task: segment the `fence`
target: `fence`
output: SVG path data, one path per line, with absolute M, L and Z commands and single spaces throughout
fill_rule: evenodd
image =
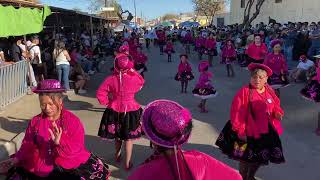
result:
M 0 66 L 0 110 L 2 109 L 9 104 L 15 101 L 26 94 L 27 92 L 27 73 L 28 69 L 27 62 L 25 61 L 21 61 L 14 64 L 10 65 L 8 65 Z

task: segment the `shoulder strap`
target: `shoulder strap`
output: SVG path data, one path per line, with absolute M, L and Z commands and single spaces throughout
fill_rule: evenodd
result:
M 35 47 L 36 46 L 38 45 L 32 45 L 32 46 L 28 48 L 28 52 L 29 51 Z

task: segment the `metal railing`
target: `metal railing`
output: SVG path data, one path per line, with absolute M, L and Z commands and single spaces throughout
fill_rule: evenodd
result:
M 27 93 L 27 75 L 28 69 L 27 62 L 25 61 L 21 61 L 14 64 L 10 65 L 8 65 L 0 66 L 0 110 L 1 110 L 6 106 L 11 103 L 15 101 L 23 96 Z

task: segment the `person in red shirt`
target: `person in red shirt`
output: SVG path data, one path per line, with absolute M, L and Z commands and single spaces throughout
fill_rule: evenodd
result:
M 60 179 L 64 180 L 67 179 L 108 179 L 110 172 L 105 164 L 99 158 L 88 151 L 85 146 L 85 134 L 84 127 L 80 119 L 75 115 L 64 107 L 63 100 L 63 93 L 66 89 L 61 84 L 58 80 L 48 79 L 40 82 L 37 87 L 33 89 L 33 92 L 39 94 L 39 98 L 41 113 L 33 117 L 29 123 L 24 136 L 20 149 L 9 159 L 0 163 L 0 173 L 2 174 L 6 170 L 10 169 L 7 179 L 23 179 L 34 180 L 47 179 L 51 180 Z
M 188 29 L 186 34 L 185 35 L 183 42 L 184 42 L 185 50 L 186 54 L 190 54 L 190 45 L 192 44 L 193 40 L 193 36 L 191 31 L 189 30 L 191 29 Z
M 160 48 L 160 55 L 163 55 L 164 50 L 164 46 L 166 43 L 166 37 L 165 32 L 161 29 L 159 29 L 156 33 L 156 34 L 158 38 L 158 44 Z
M 188 61 L 188 56 L 185 54 L 181 54 L 180 57 L 180 63 L 178 67 L 178 71 L 175 77 L 175 80 L 181 82 L 181 93 L 187 93 L 188 83 L 190 80 L 194 79 L 194 75 L 193 75 L 191 66 L 189 62 Z
M 202 56 L 205 50 L 205 42 L 206 40 L 201 34 L 195 37 L 195 51 L 199 52 L 198 53 L 198 60 L 200 61 L 202 60 Z
M 137 49 L 137 53 L 136 54 L 133 58 L 134 62 L 134 67 L 137 72 L 139 72 L 142 77 L 144 77 L 144 72 L 148 71 L 147 70 L 146 63 L 148 61 L 148 57 L 142 52 L 142 47 L 138 47 Z
M 168 62 L 172 62 L 172 53 L 175 53 L 174 46 L 174 45 L 171 39 L 169 39 L 166 44 L 164 52 L 167 53 L 168 57 Z
M 213 56 L 217 56 L 217 51 L 216 47 L 217 43 L 215 37 L 215 36 L 212 32 L 207 39 L 206 38 L 205 45 L 206 51 L 205 51 L 208 56 L 209 63 L 210 67 L 212 67 L 213 61 Z
M 275 91 L 278 97 L 280 97 L 280 89 L 289 85 L 289 82 L 287 76 L 288 72 L 288 68 L 285 57 L 281 52 L 281 49 L 282 41 L 278 39 L 272 40 L 270 45 L 272 49 L 273 49 L 271 53 L 267 54 L 264 60 L 264 64 L 268 66 L 273 71 L 273 75 L 268 79 L 268 83 Z
M 261 65 L 264 61 L 264 59 L 268 52 L 267 46 L 262 42 L 261 35 L 259 34 L 255 34 L 254 37 L 254 42 L 248 45 L 248 46 L 245 53 L 246 53 L 248 59 L 247 60 L 247 64 L 254 63 L 261 63 Z
M 226 43 L 227 44 L 223 47 L 221 56 L 222 60 L 221 61 L 226 63 L 227 73 L 228 77 L 234 77 L 235 75 L 234 70 L 232 66 L 232 63 L 236 60 L 236 56 L 237 56 L 235 48 L 233 44 L 232 40 L 227 40 Z
M 216 144 L 224 154 L 228 155 L 232 159 L 239 161 L 239 171 L 244 180 L 252 180 L 261 165 L 266 165 L 270 162 L 279 164 L 285 162 L 281 141 L 279 137 L 282 133 L 281 120 L 284 115 L 284 113 L 280 105 L 280 101 L 271 87 L 267 83 L 268 77 L 272 76 L 272 70 L 264 64 L 252 63 L 247 67 L 251 72 L 251 77 L 250 84 L 245 86 L 240 89 L 234 98 L 232 103 L 230 115 L 230 120 L 223 129 L 218 138 Z

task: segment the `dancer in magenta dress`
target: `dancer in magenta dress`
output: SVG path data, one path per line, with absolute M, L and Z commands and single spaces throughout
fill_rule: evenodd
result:
M 61 86 L 59 81 L 51 79 L 47 79 L 40 82 L 33 92 L 39 94 L 39 98 L 41 113 L 33 117 L 29 123 L 24 136 L 20 149 L 9 159 L 0 163 L 0 171 L 3 173 L 4 168 L 10 168 L 7 178 L 9 180 L 41 180 L 45 179 L 54 180 L 59 179 L 64 180 L 68 179 L 72 180 L 75 179 L 80 180 L 84 179 L 105 180 L 111 175 L 107 165 L 99 158 L 87 150 L 85 146 L 85 134 L 84 127 L 80 119 L 74 114 L 65 108 L 63 102 L 63 92 L 65 92 L 65 88 Z
M 201 61 L 198 67 L 199 73 L 200 71 L 200 76 L 198 81 L 193 91 L 192 92 L 194 96 L 201 98 L 201 101 L 199 105 L 197 106 L 200 108 L 200 112 L 205 113 L 209 112 L 208 111 L 205 106 L 206 102 L 207 99 L 210 98 L 214 97 L 218 94 L 217 93 L 215 89 L 212 85 L 211 82 L 212 75 L 209 71 L 208 73 L 209 64 L 208 61 Z
M 287 77 L 288 75 L 288 67 L 286 62 L 285 57 L 281 52 L 281 43 L 283 43 L 279 40 L 274 40 L 271 42 L 271 46 L 273 50 L 273 52 L 268 54 L 265 58 L 264 62 L 263 64 L 267 65 L 273 72 L 272 76 L 268 78 L 268 83 L 275 91 L 278 97 L 280 97 L 280 89 L 289 85 L 289 82 Z
M 222 50 L 221 59 L 222 57 L 222 62 L 225 62 L 226 64 L 227 73 L 228 77 L 234 77 L 235 75 L 234 70 L 232 64 L 236 59 L 237 55 L 235 48 L 233 44 L 232 40 L 227 40 L 225 45 L 224 46 Z
M 195 38 L 195 50 L 198 54 L 198 59 L 199 61 L 202 60 L 202 57 L 205 51 L 205 43 L 206 39 L 200 34 L 201 35 L 197 35 L 199 36 Z
M 137 48 L 137 53 L 136 53 L 134 58 L 133 56 L 134 62 L 134 67 L 137 72 L 139 72 L 142 77 L 144 77 L 144 72 L 148 71 L 147 70 L 146 63 L 148 61 L 148 57 L 142 52 L 142 48 L 140 47 Z
M 245 54 L 247 55 L 247 65 L 249 65 L 251 63 L 261 63 L 261 65 L 264 61 L 264 59 L 268 52 L 268 49 L 265 43 L 263 43 L 262 39 L 260 34 L 255 34 L 254 37 L 254 42 L 250 44 L 249 45 L 246 50 Z
M 135 100 L 135 94 L 140 91 L 144 84 L 144 79 L 140 74 L 133 69 L 133 63 L 129 60 L 128 56 L 123 55 L 119 55 L 115 58 L 114 65 L 114 73 L 106 78 L 97 91 L 96 95 L 100 104 L 106 106 L 106 109 L 102 117 L 98 133 L 101 138 L 108 139 L 115 139 L 115 158 L 118 163 L 121 159 L 121 148 L 124 141 L 125 145 L 126 151 L 125 160 L 125 169 L 130 170 L 133 165 L 131 162 L 133 144 L 133 140 L 141 137 L 142 133 L 140 119 L 142 111 L 141 105 Z
M 206 40 L 205 43 L 205 47 L 206 49 L 205 54 L 209 55 L 208 56 L 209 62 L 209 66 L 212 67 L 213 61 L 213 56 L 217 56 L 217 46 L 216 48 L 217 43 L 215 37 L 216 36 L 212 33 L 211 32 L 209 36 Z
M 221 132 L 216 142 L 216 144 L 224 154 L 225 154 L 230 158 L 239 161 L 239 171 L 244 180 L 254 180 L 256 173 L 261 166 L 271 163 L 280 164 L 285 162 L 280 136 L 283 132 L 281 121 L 284 115 L 284 112 L 281 107 L 280 100 L 276 95 L 273 89 L 267 84 L 267 80 L 272 74 L 272 70 L 264 64 L 252 63 L 247 67 L 251 72 L 250 85 L 245 85 L 238 91 L 233 100 L 230 112 L 230 119 Z
M 172 54 L 175 53 L 174 46 L 174 45 L 171 39 L 168 39 L 167 43 L 166 44 L 164 52 L 167 53 L 168 57 L 168 62 L 172 62 Z
M 181 93 L 187 93 L 188 81 L 194 79 L 194 75 L 193 75 L 191 66 L 188 61 L 188 56 L 186 54 L 182 54 L 181 56 L 180 54 L 180 63 L 178 67 L 178 72 L 175 77 L 175 80 L 181 82 Z

